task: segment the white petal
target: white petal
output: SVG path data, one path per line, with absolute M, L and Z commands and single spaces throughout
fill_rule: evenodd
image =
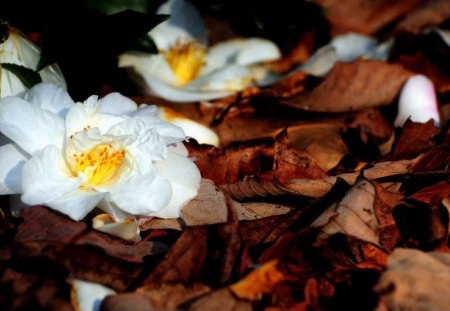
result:
M 98 103 L 100 107 L 99 111 L 100 113 L 115 114 L 129 114 L 137 110 L 137 105 L 134 101 L 129 98 L 124 96 L 117 92 L 113 92 L 98 100 Z
M 106 193 L 103 193 L 81 189 L 77 189 L 66 193 L 62 196 L 58 198 L 45 202 L 45 205 L 64 214 L 68 215 L 72 219 L 78 221 L 84 218 L 104 197 Z
M 180 155 L 170 152 L 169 153 L 168 158 L 164 161 L 158 162 L 154 165 L 162 176 L 168 179 L 172 185 L 173 195 L 168 205 L 160 211 L 150 215 L 162 218 L 175 218 L 179 217 L 181 208 L 197 195 L 201 179 L 200 173 L 196 165 L 189 159 Z
M 252 73 L 247 67 L 238 65 L 228 65 L 220 68 L 206 75 L 203 75 L 193 81 L 185 87 L 186 90 L 199 91 L 239 91 L 244 89 L 254 82 Z
M 82 184 L 82 178 L 74 177 L 70 177 L 60 149 L 52 145 L 50 145 L 45 148 L 35 153 L 24 165 L 22 171 L 22 186 L 23 188 L 22 201 L 27 204 L 31 205 L 44 204 L 50 201 L 61 197 L 67 193 L 76 189 Z
M 156 160 L 161 160 L 165 158 L 167 154 L 167 148 L 163 139 L 154 128 L 147 128 L 142 120 L 133 119 L 129 119 L 112 127 L 108 133 L 117 136 L 129 136 L 135 138 L 133 142 L 132 140 L 126 147 L 127 151 L 134 157 L 138 157 L 137 162 Z
M 43 82 L 48 83 L 54 84 L 65 90 L 67 90 L 67 85 L 64 77 L 58 65 L 59 64 L 54 63 L 52 64 L 47 66 L 39 72 Z
M 0 157 L 1 161 L 0 170 L 0 195 L 11 194 L 17 194 L 22 192 L 21 181 L 22 168 L 27 158 L 26 154 L 22 151 L 18 149 L 17 145 L 13 144 L 7 144 L 0 147 Z
M 301 71 L 309 74 L 315 76 L 322 77 L 326 75 L 334 66 L 338 59 L 337 53 L 335 48 L 331 45 L 327 45 L 322 47 L 315 52 L 308 60 L 308 61 L 293 71 Z
M 168 0 L 157 9 L 157 14 L 166 14 L 170 15 L 170 19 L 160 24 L 154 28 L 149 33 L 155 42 L 158 48 L 166 51 L 170 45 L 174 44 L 176 40 L 180 38 L 189 39 L 194 39 L 206 45 L 207 35 L 207 30 L 198 10 L 189 1 L 181 0 Z
M 17 97 L 8 97 L 0 100 L 0 131 L 6 136 L 15 142 L 25 151 L 32 154 L 48 145 L 54 145 L 61 149 L 63 145 L 65 134 L 64 120 L 53 113 L 31 104 Z
M 71 297 L 75 310 L 82 311 L 100 311 L 101 301 L 107 296 L 116 294 L 117 293 L 113 290 L 100 284 L 80 280 L 76 279 L 70 279 L 69 282 L 72 286 L 72 293 Z
M 182 142 L 179 142 L 179 143 L 168 145 L 168 151 L 174 153 L 178 154 L 185 157 L 188 157 L 189 153 L 189 152 L 186 147 Z
M 209 128 L 199 123 L 189 119 L 178 113 L 173 110 L 166 107 L 160 107 L 161 115 L 163 119 L 176 125 L 183 129 L 186 135 L 186 136 L 195 138 L 198 142 L 204 144 L 208 144 L 218 146 L 219 142 L 219 138 L 217 134 Z
M 167 122 L 169 120 L 163 120 L 160 115 L 161 111 L 157 106 L 149 106 L 144 104 L 139 106 L 138 110 L 131 116 L 134 118 L 143 121 L 146 127 L 155 129 L 159 135 L 163 138 L 166 145 L 177 143 L 181 141 L 186 139 L 186 135 L 183 130 L 183 129 L 178 126 L 171 123 Z
M 93 128 L 98 127 L 101 133 L 105 133 L 114 125 L 128 118 L 126 115 L 104 113 L 100 113 L 101 108 L 100 101 L 97 101 L 97 96 L 92 96 L 83 103 L 77 103 L 71 108 L 67 114 L 66 120 L 67 136 L 69 137 L 77 132 L 83 131 L 88 127 Z
M 394 123 L 397 126 L 402 126 L 408 118 L 415 122 L 426 122 L 431 119 L 434 120 L 436 125 L 439 127 L 440 119 L 436 95 L 432 81 L 425 76 L 421 75 L 415 75 L 407 80 L 401 91 L 398 106 L 398 113 Z
M 332 40 L 331 44 L 336 50 L 338 58 L 341 61 L 348 62 L 352 61 L 361 56 L 367 54 L 375 48 L 377 44 L 377 40 L 375 38 L 355 33 L 350 33 L 336 37 Z
M 281 54 L 277 46 L 272 42 L 268 40 L 257 38 L 250 38 L 248 39 L 234 39 L 219 43 L 210 48 L 208 52 L 206 68 L 203 70 L 206 72 L 210 72 L 215 69 L 228 65 L 235 64 L 245 66 L 257 63 L 275 60 L 280 58 Z
M 450 45 L 450 30 L 446 30 L 436 27 L 434 30 L 442 39 L 449 47 Z
M 140 241 L 139 231 L 140 232 L 138 224 L 135 217 L 130 217 L 124 219 L 116 220 L 108 214 L 100 214 L 92 219 L 92 224 L 93 228 L 97 230 L 120 238 L 125 240 L 134 241 Z
M 145 54 L 143 53 L 131 52 L 122 54 L 119 57 L 119 67 L 123 68 L 128 67 L 132 68 L 131 78 L 144 89 L 148 87 L 145 81 L 146 78 L 155 79 L 164 83 L 175 86 L 178 82 L 177 78 L 170 67 L 163 54 L 151 55 Z
M 62 118 L 65 118 L 67 112 L 74 104 L 74 102 L 69 95 L 65 90 L 53 84 L 46 83 L 42 83 L 36 85 L 26 92 L 23 95 L 24 100 L 43 109 L 47 110 L 54 113 L 58 115 Z
M 155 212 L 158 212 L 168 204 L 172 196 L 172 190 L 170 182 L 166 179 L 158 176 L 153 172 L 149 172 L 146 174 L 130 174 L 114 187 L 110 189 L 111 201 L 124 211 L 134 215 L 148 215 Z
M 233 94 L 235 91 L 225 90 L 220 89 L 216 90 L 212 89 L 204 91 L 189 90 L 184 88 L 179 88 L 168 85 L 157 80 L 151 77 L 144 77 L 149 89 L 147 90 L 148 92 L 165 99 L 175 102 L 192 102 L 208 100 L 216 99 L 225 97 Z

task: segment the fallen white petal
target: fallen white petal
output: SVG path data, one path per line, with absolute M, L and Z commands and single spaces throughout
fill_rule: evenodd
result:
M 0 131 L 6 136 L 12 140 L 28 153 L 32 154 L 48 145 L 54 145 L 61 149 L 63 145 L 65 134 L 64 120 L 57 115 L 51 112 L 31 104 L 17 97 L 8 97 L 0 99 Z
M 186 134 L 186 136 L 195 138 L 199 143 L 212 145 L 217 146 L 219 145 L 219 138 L 217 134 L 213 131 L 207 127 L 199 123 L 187 118 L 173 110 L 166 107 L 160 107 L 161 114 L 161 118 L 178 126 L 181 127 Z
M 252 73 L 249 68 L 244 66 L 238 65 L 230 65 L 221 67 L 214 71 L 206 75 L 203 75 L 194 80 L 189 84 L 184 87 L 184 89 L 189 90 L 196 91 L 200 93 L 197 94 L 201 94 L 199 91 L 216 91 L 220 90 L 225 91 L 239 91 L 244 89 L 253 83 L 253 77 Z
M 100 214 L 92 219 L 92 224 L 93 228 L 97 230 L 120 238 L 125 240 L 138 242 L 140 240 L 139 231 L 139 226 L 137 222 L 135 217 L 128 218 L 116 220 L 108 214 Z
M 395 126 L 402 126 L 408 118 L 415 122 L 419 122 L 423 123 L 429 121 L 430 119 L 434 120 L 436 126 L 440 125 L 440 119 L 437 101 L 433 82 L 424 75 L 415 75 L 407 80 L 401 91 L 398 106 L 398 113 L 394 123 Z
M 117 293 L 113 290 L 100 284 L 81 280 L 72 278 L 67 281 L 72 285 L 71 297 L 71 301 L 74 308 L 78 311 L 99 311 L 101 304 L 102 300 L 107 296 L 116 294 Z
M 368 53 L 376 48 L 377 42 L 375 38 L 355 33 L 350 33 L 335 37 L 331 42 L 331 44 L 336 50 L 338 60 L 345 62 L 349 62 L 354 60 L 359 57 Z
M 0 157 L 1 161 L 0 170 L 0 195 L 13 194 L 17 194 L 22 192 L 21 179 L 23 166 L 27 158 L 26 154 L 22 151 L 14 144 L 7 144 L 0 147 Z

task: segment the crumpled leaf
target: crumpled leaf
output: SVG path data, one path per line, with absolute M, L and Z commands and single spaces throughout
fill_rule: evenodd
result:
M 386 201 L 381 201 L 377 193 L 381 188 L 377 188 L 375 184 L 365 180 L 360 180 L 348 191 L 342 200 L 333 204 L 312 223 L 311 226 L 321 228 L 321 232 L 318 237 L 320 239 L 325 239 L 337 233 L 343 233 L 374 244 L 380 246 L 380 234 L 383 227 L 394 224 L 394 221 L 390 212 L 396 204 L 402 197 L 394 194 L 390 204 L 386 204 Z
M 446 310 L 450 304 L 450 297 L 448 294 L 448 289 L 450 285 L 450 254 L 433 252 L 425 253 L 419 250 L 397 248 L 388 258 L 388 269 L 381 277 L 374 289 L 380 296 L 379 304 L 376 311 L 399 310 L 420 310 L 435 311 Z
M 315 0 L 315 2 L 324 7 L 327 12 L 326 17 L 337 30 L 342 32 L 353 31 L 368 34 L 373 34 L 391 22 L 412 10 L 424 1 L 418 0 L 401 0 L 394 3 L 388 0 L 380 0 L 368 2 L 364 0 L 356 0 L 343 2 L 338 0 Z
M 123 290 L 138 276 L 143 269 L 142 265 L 144 256 L 160 254 L 166 250 L 166 246 L 160 243 L 143 241 L 135 244 L 127 244 L 120 240 L 93 230 L 88 229 L 85 223 L 72 221 L 59 214 L 41 206 L 34 206 L 21 210 L 24 221 L 19 227 L 13 247 L 14 251 L 10 258 L 2 258 L 6 260 L 31 259 L 43 256 L 64 267 L 78 278 L 107 285 L 117 290 Z M 84 260 L 89 257 L 89 261 Z
M 406 32 L 415 34 L 419 35 L 428 28 L 439 25 L 450 17 L 450 3 L 445 0 L 434 0 L 432 1 L 428 1 L 423 5 L 415 10 L 406 15 L 406 17 L 396 26 L 395 31 L 398 32 Z
M 303 110 L 319 112 L 344 112 L 386 105 L 392 102 L 398 94 L 403 84 L 413 73 L 398 65 L 386 63 L 387 62 L 372 60 L 358 60 L 351 63 L 346 63 L 338 62 L 323 82 L 309 92 L 302 93 L 295 97 L 282 101 L 282 103 Z

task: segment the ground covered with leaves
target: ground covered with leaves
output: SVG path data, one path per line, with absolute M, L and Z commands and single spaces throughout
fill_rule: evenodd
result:
M 149 218 L 140 220 L 141 242 L 126 242 L 90 228 L 90 219 L 78 223 L 43 206 L 22 209 L 20 217 L 11 216 L 8 199 L 4 196 L 0 209 L 0 304 L 3 310 L 72 310 L 70 278 L 75 278 L 103 284 L 118 292 L 102 301 L 101 310 L 444 310 L 450 305 L 450 216 L 449 183 L 450 139 L 448 124 L 450 116 L 450 48 L 437 33 L 423 31 L 434 26 L 449 27 L 450 5 L 448 1 L 350 1 L 316 0 L 326 13 L 319 19 L 295 24 L 295 34 L 280 35 L 276 27 L 259 28 L 263 35 L 274 37 L 283 49 L 283 58 L 269 65 L 282 74 L 306 62 L 316 49 L 336 34 L 353 31 L 396 41 L 387 60 L 358 59 L 352 62 L 338 62 L 326 76 L 320 78 L 296 71 L 270 87 L 253 87 L 230 97 L 209 102 L 177 104 L 138 94 L 125 80 L 125 75 L 115 72 L 101 86 L 101 92 L 120 91 L 140 103 L 155 103 L 169 107 L 212 128 L 220 136 L 221 146 L 200 145 L 193 138 L 185 144 L 203 175 L 198 196 L 182 209 L 182 218 L 168 220 Z M 441 125 L 437 128 L 433 121 L 418 123 L 409 120 L 401 127 L 394 127 L 399 93 L 406 80 L 419 72 L 433 81 L 440 107 Z M 238 6 L 233 1 L 225 11 L 212 11 L 204 4 L 204 14 L 209 13 L 213 39 L 223 34 L 224 17 Z M 235 16 L 233 32 L 242 33 L 244 22 Z M 309 3 L 299 16 L 308 15 Z

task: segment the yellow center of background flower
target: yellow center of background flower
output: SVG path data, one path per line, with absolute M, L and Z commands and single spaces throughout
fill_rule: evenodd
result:
M 168 51 L 164 53 L 166 59 L 175 75 L 176 75 L 178 81 L 178 85 L 182 86 L 186 84 L 196 78 L 200 72 L 201 68 L 205 65 L 206 57 L 206 49 L 198 43 L 194 42 L 185 42 L 177 41 Z
M 103 184 L 114 178 L 118 169 L 122 164 L 125 158 L 126 153 L 123 148 L 114 152 L 113 145 L 101 144 L 93 148 L 87 153 L 74 154 L 76 165 L 76 171 L 85 175 L 87 183 L 88 184 L 93 186 Z

